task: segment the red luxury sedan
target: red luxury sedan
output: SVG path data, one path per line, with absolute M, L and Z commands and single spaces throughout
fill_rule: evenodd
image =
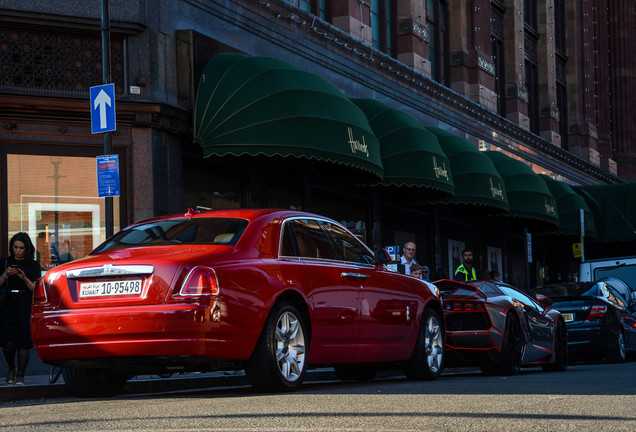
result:
M 442 305 L 433 285 L 386 269 L 389 256 L 383 248 L 373 252 L 335 220 L 299 211 L 242 209 L 198 212 L 156 218 L 136 223 L 115 234 L 86 257 L 51 269 L 36 286 L 32 316 L 32 333 L 37 353 L 44 362 L 64 368 L 64 380 L 71 393 L 80 396 L 104 396 L 119 393 L 131 374 L 244 369 L 252 386 L 259 391 L 292 390 L 300 385 L 309 367 L 334 366 L 340 379 L 371 379 L 379 368 L 399 366 L 410 379 L 436 379 L 443 369 L 445 336 Z

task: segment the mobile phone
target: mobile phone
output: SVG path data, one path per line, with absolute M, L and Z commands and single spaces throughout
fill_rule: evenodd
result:
M 18 265 L 14 264 L 13 264 L 8 267 L 12 268 L 18 268 Z

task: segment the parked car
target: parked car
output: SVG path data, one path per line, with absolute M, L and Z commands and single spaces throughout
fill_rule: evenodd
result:
M 525 293 L 510 285 L 495 281 L 477 281 L 465 283 L 447 280 L 441 280 L 435 282 L 442 295 L 446 325 L 446 337 L 447 365 L 478 365 L 484 373 L 511 375 L 518 374 L 523 366 L 541 365 L 545 371 L 561 371 L 566 369 L 568 364 L 567 335 L 566 325 L 560 312 L 546 304 L 542 304 Z
M 385 263 L 390 259 L 384 248 L 374 252 L 337 222 L 317 215 L 292 210 L 189 211 L 185 214 L 156 218 L 133 224 L 98 246 L 89 256 L 49 270 L 35 289 L 32 313 L 32 333 L 37 353 L 44 362 L 64 368 L 64 381 L 74 395 L 99 396 L 118 394 L 131 374 L 244 369 L 253 387 L 260 391 L 292 390 L 301 384 L 308 367 L 332 365 L 343 379 L 372 379 L 377 368 L 397 364 L 412 379 L 437 379 L 444 364 L 444 324 L 441 302 L 433 285 L 386 269 Z
M 562 313 L 568 329 L 569 339 L 569 350 L 572 355 L 583 356 L 591 360 L 597 360 L 604 357 L 611 362 L 624 362 L 628 351 L 636 351 L 636 299 L 632 294 L 633 292 L 627 284 L 618 278 L 608 278 L 597 282 L 573 282 L 545 285 L 532 291 L 537 294 L 547 296 L 554 302 L 553 307 L 557 309 Z

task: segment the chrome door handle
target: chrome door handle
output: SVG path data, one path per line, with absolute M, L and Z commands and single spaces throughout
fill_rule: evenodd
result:
M 371 278 L 370 277 L 370 275 L 364 274 L 347 272 L 343 272 L 342 274 L 341 272 L 341 276 L 346 278 L 365 279 Z

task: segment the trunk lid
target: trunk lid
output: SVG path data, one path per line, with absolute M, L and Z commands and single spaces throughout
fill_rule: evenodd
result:
M 173 245 L 144 247 L 114 250 L 94 255 L 56 267 L 45 274 L 44 281 L 48 303 L 56 309 L 72 309 L 111 306 L 154 305 L 163 303 L 177 290 L 190 269 L 197 265 L 212 265 L 220 257 L 231 253 L 234 247 L 223 245 Z

